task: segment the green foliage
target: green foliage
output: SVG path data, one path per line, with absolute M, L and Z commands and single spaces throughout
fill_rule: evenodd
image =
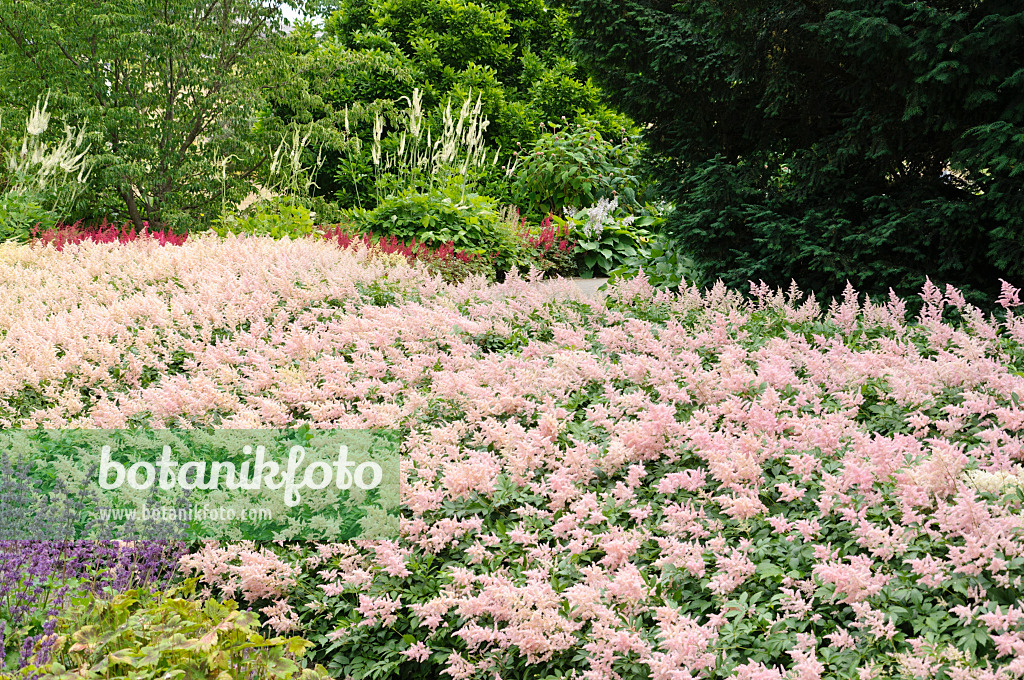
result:
M 305 237 L 315 233 L 314 214 L 303 206 L 295 204 L 286 199 L 279 198 L 266 201 L 260 201 L 244 211 L 224 214 L 214 222 L 212 229 L 220 236 L 231 234 L 265 235 L 276 239 Z
M 643 257 L 646 252 L 634 230 L 620 226 L 604 229 L 599 235 L 589 239 L 580 239 L 577 243 L 578 272 L 581 278 L 592 278 L 596 275 L 606 275 L 628 258 Z
M 563 118 L 584 120 L 588 119 L 599 120 L 597 127 L 608 135 L 614 135 L 621 130 L 615 126 L 614 116 L 603 106 L 601 90 L 589 79 L 581 80 L 575 63 L 564 57 L 559 57 L 550 68 L 540 69 L 528 87 L 528 104 L 535 118 L 545 123 L 559 121 Z M 624 118 L 618 122 L 624 127 L 631 124 Z
M 195 581 L 190 581 L 180 588 L 166 593 L 155 593 L 139 589 L 115 595 L 109 601 L 93 596 L 80 599 L 74 612 L 65 615 L 60 636 L 48 663 L 27 666 L 17 676 L 42 680 L 99 679 L 149 680 L 178 677 L 187 680 L 206 678 L 239 678 L 289 680 L 326 680 L 328 676 L 324 667 L 301 668 L 298 661 L 313 644 L 301 638 L 265 638 L 260 632 L 259 615 L 239 609 L 234 601 L 195 600 Z
M 639 153 L 634 140 L 624 139 L 619 146 L 605 140 L 597 130 L 583 125 L 569 125 L 541 135 L 519 161 L 516 167 L 513 196 L 517 204 L 531 216 L 539 218 L 550 213 L 562 215 L 566 207 L 592 206 L 602 199 L 620 195 L 625 205 L 634 205 L 639 184 L 636 168 Z
M 514 206 L 508 206 L 499 212 L 498 219 L 494 229 L 494 245 L 490 255 L 503 280 L 504 274 L 516 269 L 524 272 L 534 267 L 545 269 L 543 258 L 547 253 L 537 248 L 530 238 L 530 230 L 525 228 L 518 220 L 518 212 Z
M 48 95 L 46 101 L 37 101 L 25 122 L 25 128 L 20 141 L 13 140 L 2 146 L 9 146 L 5 154 L 7 176 L 0 178 L 0 241 L 14 240 L 23 242 L 29 239 L 36 228 L 47 229 L 54 226 L 63 213 L 73 208 L 80 191 L 87 185 L 89 173 L 88 146 L 83 147 L 84 128 L 77 132 L 69 126 L 65 126 L 64 139 L 58 143 L 46 142 L 51 116 L 47 109 L 49 102 Z
M 514 47 L 508 43 L 511 27 L 500 6 L 463 0 L 390 0 L 386 2 L 374 2 L 370 0 L 352 0 L 346 4 L 326 22 L 325 29 L 331 35 L 348 36 L 362 30 L 386 34 L 407 54 L 413 55 L 433 73 L 443 73 L 445 68 L 463 71 L 472 63 L 490 67 L 505 75 L 513 63 Z
M 469 262 L 455 257 L 427 258 L 426 263 L 436 273 L 441 273 L 446 280 L 458 281 L 472 275 L 484 275 L 491 279 L 496 271 L 502 275 L 514 269 L 526 270 L 538 264 L 538 257 L 542 255 L 519 223 L 517 213 L 515 220 L 500 209 L 493 198 L 473 193 L 463 193 L 459 186 L 451 185 L 427 190 L 413 187 L 386 198 L 373 210 L 352 209 L 346 217 L 356 231 L 392 237 L 407 244 L 418 243 L 433 249 L 447 245 L 460 252 L 480 256 Z
M 418 90 L 423 97 L 424 127 L 436 139 L 444 127 L 441 113 L 449 99 L 457 106 L 467 99 L 481 100 L 482 116 L 490 122 L 482 140 L 499 155 L 498 167 L 505 165 L 519 141 L 527 145 L 541 133 L 541 124 L 553 120 L 592 120 L 604 134 L 616 134 L 633 123 L 604 106 L 598 88 L 581 74 L 567 52 L 569 33 L 564 9 L 547 6 L 543 0 L 340 0 L 313 8 L 327 14 L 321 35 L 311 25 L 301 26 L 282 43 L 290 73 L 282 87 L 270 94 L 277 117 L 319 127 L 327 161 L 315 181 L 324 195 L 337 199 L 342 206 L 372 208 L 380 196 L 366 190 L 373 173 L 370 156 L 375 118 L 383 118 L 385 138 L 401 126 L 403 103 Z M 497 175 L 481 168 L 488 194 L 508 201 L 510 194 Z
M 35 229 L 45 229 L 53 226 L 58 220 L 57 214 L 44 208 L 32 197 L 22 193 L 11 193 L 0 194 L 0 242 L 12 241 L 25 242 L 31 238 Z
M 575 252 L 580 276 L 585 279 L 607 274 L 629 260 L 646 260 L 648 253 L 647 243 L 651 232 L 646 228 L 656 224 L 659 220 L 652 216 L 637 217 L 632 215 L 623 215 L 616 202 L 603 199 L 595 206 L 572 213 L 567 222 L 570 235 L 575 241 Z
M 332 37 L 318 35 L 315 27 L 304 23 L 292 31 L 280 44 L 282 72 L 280 81 L 268 95 L 271 100 L 273 115 L 268 115 L 265 125 L 280 133 L 287 131 L 281 124 L 307 126 L 323 155 L 323 167 L 317 167 L 315 177 L 316 195 L 339 203 L 340 207 L 373 206 L 376 198 L 374 187 L 375 173 L 370 154 L 374 117 L 383 116 L 389 127 L 399 117 L 402 97 L 410 99 L 423 78 L 420 67 L 385 37 L 364 35 L 347 45 Z
M 1019 159 L 1024 151 L 1024 44 L 1019 40 L 1024 13 L 1017 4 L 1006 1 L 923 3 L 906 0 L 829 0 L 813 3 L 785 0 L 666 3 L 656 0 L 576 0 L 572 5 L 577 46 L 618 107 L 651 126 L 645 130 L 661 179 L 680 209 L 673 219 L 675 235 L 708 273 L 736 286 L 755 279 L 786 286 L 791 278 L 827 294 L 837 294 L 848 281 L 871 293 L 917 290 L 926 276 L 976 289 L 991 289 L 999 277 L 1019 279 L 1024 275 L 1024 193 Z
M 415 90 L 407 108 L 397 124 L 397 129 L 385 138 L 383 134 L 385 121 L 380 115 L 376 116 L 370 150 L 371 159 L 376 171 L 375 184 L 378 204 L 386 196 L 413 189 L 429 193 L 442 186 L 465 193 L 474 188 L 476 177 L 481 168 L 496 165 L 497 153 L 492 154 L 485 144 L 483 136 L 490 122 L 482 115 L 482 101 L 478 95 L 475 102 L 471 96 L 466 96 L 456 114 L 449 100 L 433 119 L 441 122 L 435 134 L 428 130 L 420 92 Z
M 266 161 L 265 145 L 256 141 L 253 124 L 263 97 L 259 79 L 275 79 L 270 49 L 278 29 L 280 0 L 80 0 L 72 3 L 46 0 L 0 0 L 0 62 L 7 101 L 27 105 L 49 88 L 53 105 L 68 121 L 91 122 L 86 138 L 95 154 L 94 188 L 103 195 L 116 194 L 139 231 L 147 221 L 151 227 L 188 227 L 221 199 L 222 176 L 218 159 L 231 159 L 226 173 L 234 199 L 249 193 L 251 173 Z
M 435 247 L 451 242 L 457 250 L 484 254 L 492 252 L 498 243 L 497 233 L 499 221 L 496 204 L 491 198 L 474 194 L 462 195 L 458 188 L 445 187 L 426 192 L 410 189 L 385 199 L 372 211 L 353 211 L 358 229 L 365 232 L 383 233 L 407 242 L 416 241 Z
M 660 232 L 652 236 L 646 250 L 633 257 L 622 257 L 622 264 L 609 272 L 609 282 L 613 284 L 619 280 L 631 278 L 642 273 L 653 286 L 677 291 L 680 287 L 695 285 L 699 287 L 704 283 L 701 272 L 691 257 L 680 249 L 677 241 Z
M 387 37 L 400 51 L 416 60 L 432 80 L 448 79 L 448 83 L 472 65 L 491 69 L 500 82 L 510 85 L 518 84 L 523 72 L 522 56 L 524 48 L 562 50 L 568 36 L 563 13 L 556 10 L 549 11 L 542 0 L 519 0 L 513 2 L 478 0 L 345 0 L 325 23 L 325 33 L 351 45 L 367 34 Z

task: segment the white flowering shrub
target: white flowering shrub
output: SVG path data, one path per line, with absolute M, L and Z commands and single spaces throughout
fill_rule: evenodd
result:
M 65 123 L 63 139 L 54 145 L 45 141 L 50 125 L 51 114 L 47 110 L 49 97 L 33 107 L 26 120 L 26 128 L 20 143 L 7 150 L 4 156 L 6 175 L 0 182 L 0 240 L 27 240 L 36 227 L 47 228 L 53 226 L 72 209 L 82 189 L 87 185 L 91 168 L 87 158 L 90 147 L 84 145 L 85 125 L 77 131 Z

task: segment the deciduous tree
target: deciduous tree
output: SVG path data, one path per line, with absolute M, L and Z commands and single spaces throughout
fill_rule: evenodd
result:
M 0 35 L 3 41 L 3 69 L 9 103 L 33 102 L 41 92 L 51 92 L 51 107 L 92 131 L 98 152 L 93 178 L 99 189 L 119 196 L 133 222 L 141 229 L 143 224 L 174 226 L 220 202 L 226 186 L 247 178 L 265 155 L 267 145 L 256 145 L 251 137 L 261 96 L 260 77 L 267 75 L 272 42 L 280 32 L 281 0 L 0 0 Z

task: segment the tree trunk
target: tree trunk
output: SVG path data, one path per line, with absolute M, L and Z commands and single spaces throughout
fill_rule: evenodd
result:
M 136 233 L 140 233 L 144 230 L 143 220 L 135 200 L 134 191 L 133 187 L 129 186 L 128 190 L 121 193 L 126 202 L 131 219 L 135 227 Z

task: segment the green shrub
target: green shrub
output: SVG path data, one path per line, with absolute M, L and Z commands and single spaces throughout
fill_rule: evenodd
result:
M 309 83 L 337 108 L 377 100 L 397 101 L 417 87 L 426 93 L 427 104 L 443 104 L 449 97 L 458 102 L 469 92 L 483 96 L 484 113 L 493 123 L 485 136 L 490 146 L 502 148 L 507 157 L 519 140 L 525 144 L 537 138 L 540 123 L 565 116 L 572 120 L 597 119 L 602 130 L 614 130 L 634 124 L 601 103 L 601 93 L 571 60 L 566 12 L 558 3 L 528 0 L 336 0 L 327 16 L 316 52 L 337 51 L 339 44 L 352 51 L 330 68 L 326 81 Z M 394 68 L 373 70 L 358 57 L 360 51 L 386 54 Z M 333 83 L 351 81 L 360 70 L 368 73 L 358 81 L 370 84 L 359 92 Z
M 784 2 L 617 0 L 574 0 L 571 4 L 577 48 L 616 105 L 648 126 L 644 132 L 666 188 L 680 209 L 673 219 L 673 232 L 705 270 L 735 287 L 754 280 L 785 287 L 792 280 L 824 297 L 841 294 L 848 281 L 862 291 L 885 296 L 890 287 L 903 294 L 915 294 L 926 278 L 976 290 L 967 297 L 979 302 L 995 297 L 1000 277 L 1019 282 L 1024 276 L 1024 172 L 1024 77 L 1020 3 L 959 0 L 933 3 L 899 0 Z
M 250 209 L 221 216 L 213 225 L 213 230 L 222 237 L 229 233 L 236 234 L 263 235 L 270 236 L 276 239 L 287 238 L 298 238 L 308 236 L 315 232 L 314 215 L 309 209 L 284 199 L 257 202 Z
M 569 125 L 562 129 L 543 134 L 520 159 L 516 167 L 513 193 L 516 203 L 532 217 L 539 219 L 551 213 L 561 216 L 567 206 L 592 206 L 602 199 L 617 196 L 628 206 L 636 203 L 639 179 L 634 172 L 638 159 L 638 149 L 633 141 L 625 140 L 618 146 L 604 139 L 595 129 L 581 125 Z
M 0 242 L 10 241 L 27 242 L 36 228 L 43 230 L 53 227 L 58 220 L 57 214 L 44 208 L 33 196 L 26 194 L 13 192 L 0 195 Z
M 321 666 L 311 669 L 300 667 L 301 656 L 314 644 L 299 637 L 265 638 L 260 632 L 259 615 L 249 611 L 240 611 L 234 601 L 195 600 L 195 580 L 167 593 L 155 593 L 141 589 L 124 592 L 108 600 L 91 597 L 83 598 L 65 618 L 47 662 L 23 668 L 19 677 L 41 680 L 63 680 L 73 678 L 81 680 L 147 680 L 178 677 L 182 680 L 245 678 L 252 680 L 327 680 L 326 670 Z
M 386 198 L 373 210 L 347 210 L 347 220 L 357 232 L 391 236 L 407 244 L 418 243 L 433 248 L 449 245 L 457 251 L 482 256 L 470 265 L 453 263 L 454 272 L 445 279 L 459 280 L 470 274 L 484 273 L 482 261 L 502 275 L 514 269 L 527 270 L 535 261 L 535 253 L 518 220 L 505 217 L 493 198 L 471 193 L 463 195 L 456 185 L 427 191 L 412 188 Z
M 364 232 L 382 233 L 406 242 L 417 241 L 434 247 L 450 243 L 458 250 L 477 253 L 489 253 L 497 246 L 499 217 L 495 201 L 489 197 L 472 194 L 463 195 L 454 188 L 447 187 L 424 192 L 412 189 L 387 197 L 373 211 L 352 211 L 357 225 Z

